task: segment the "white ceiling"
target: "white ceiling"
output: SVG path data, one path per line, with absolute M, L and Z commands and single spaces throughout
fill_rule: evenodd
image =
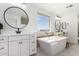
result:
M 32 3 L 32 5 L 37 6 L 35 7 L 41 8 L 50 12 L 55 13 L 62 16 L 70 13 L 74 13 L 79 12 L 79 3 Z M 70 8 L 71 7 L 67 8 L 65 7 L 68 6 L 72 4 L 74 6 Z

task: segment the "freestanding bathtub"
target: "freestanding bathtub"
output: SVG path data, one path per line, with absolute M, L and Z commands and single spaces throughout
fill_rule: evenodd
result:
M 49 56 L 55 55 L 60 52 L 63 51 L 66 46 L 66 41 L 67 37 L 63 37 L 62 35 L 62 37 L 56 36 L 50 36 L 52 37 L 48 37 L 38 38 L 38 42 L 40 46 L 40 49 L 45 53 L 47 54 L 45 55 L 51 55 Z

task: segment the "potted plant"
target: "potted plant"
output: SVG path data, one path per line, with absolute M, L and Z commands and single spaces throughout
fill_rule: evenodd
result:
M 4 24 L 0 23 L 0 35 L 1 33 L 2 28 L 3 30 L 3 25 Z

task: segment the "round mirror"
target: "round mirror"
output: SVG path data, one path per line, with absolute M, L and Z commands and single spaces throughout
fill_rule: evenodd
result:
M 11 7 L 7 8 L 4 12 L 4 19 L 7 24 L 12 27 L 16 29 L 20 29 L 25 27 L 28 23 L 29 21 L 28 14 L 22 9 L 18 7 L 12 6 L 14 7 Z

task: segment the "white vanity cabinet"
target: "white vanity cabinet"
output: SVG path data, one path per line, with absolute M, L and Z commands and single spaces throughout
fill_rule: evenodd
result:
M 35 54 L 37 52 L 36 45 L 37 45 L 36 42 L 36 35 L 34 34 L 18 34 L 14 35 L 6 35 L 0 36 L 0 56 L 27 56 Z
M 10 36 L 9 39 L 9 55 L 12 56 L 28 56 L 29 54 L 29 36 L 27 35 L 22 35 L 20 36 Z

